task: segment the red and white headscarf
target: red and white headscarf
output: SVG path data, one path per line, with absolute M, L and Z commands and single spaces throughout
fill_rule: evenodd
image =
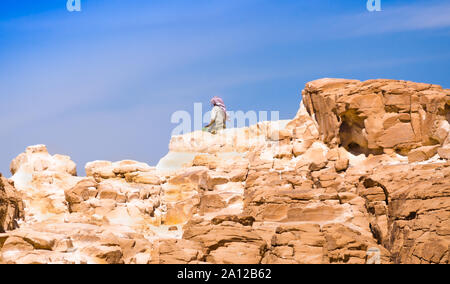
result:
M 225 117 L 227 117 L 227 114 L 226 107 L 223 100 L 222 99 L 222 98 L 215 96 L 211 99 L 211 105 L 213 106 L 217 106 L 221 108 L 225 113 Z

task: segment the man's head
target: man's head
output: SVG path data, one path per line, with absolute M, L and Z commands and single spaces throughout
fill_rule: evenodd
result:
M 210 100 L 212 106 L 225 106 L 224 102 L 220 97 L 214 96 L 211 100 L 211 102 Z
M 219 107 L 224 111 L 226 119 L 228 117 L 227 114 L 227 110 L 223 100 L 222 99 L 222 98 L 215 96 L 211 99 L 211 105 L 213 106 L 217 106 Z

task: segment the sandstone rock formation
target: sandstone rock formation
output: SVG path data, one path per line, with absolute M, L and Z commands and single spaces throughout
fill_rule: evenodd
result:
M 317 119 L 322 140 L 330 145 L 341 145 L 354 151 L 365 153 L 383 153 L 383 150 L 393 150 L 406 155 L 410 150 L 423 146 L 442 145 L 447 137 L 449 129 L 449 116 L 450 108 L 449 101 L 450 92 L 437 85 L 391 80 L 371 80 L 364 82 L 354 80 L 322 79 L 307 84 L 303 94 L 305 105 L 309 113 Z
M 43 145 L 30 147 L 11 163 L 12 180 L 0 179 L 0 225 L 8 232 L 0 234 L 0 263 L 262 263 L 450 263 L 450 158 L 450 91 L 434 85 L 388 80 L 359 81 L 335 79 L 323 79 L 306 84 L 297 116 L 292 121 L 262 122 L 246 128 L 226 130 L 215 136 L 201 131 L 171 138 L 168 153 L 156 167 L 130 160 L 117 162 L 97 161 L 86 164 L 86 177 L 77 177 L 74 163 L 68 157 L 59 155 L 51 156 Z M 26 206 L 22 212 L 21 198 Z
M 18 220 L 23 217 L 23 204 L 22 200 L 16 191 L 12 184 L 12 181 L 9 181 L 0 174 L 0 233 L 3 233 L 7 230 L 13 230 L 18 228 Z
M 25 205 L 25 217 L 27 222 L 38 222 L 53 218 L 62 220 L 67 208 L 65 203 L 64 190 L 72 187 L 81 179 L 76 176 L 76 165 L 68 156 L 58 155 L 51 156 L 44 145 L 29 146 L 25 152 L 21 154 L 12 161 L 10 168 L 13 175 L 11 179 L 14 183 L 15 187 L 22 197 Z

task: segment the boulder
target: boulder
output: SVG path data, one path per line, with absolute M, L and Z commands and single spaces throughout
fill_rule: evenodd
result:
M 327 149 L 322 144 L 317 142 L 312 145 L 310 149 L 307 150 L 305 154 L 301 156 L 301 162 L 309 164 L 309 169 L 312 171 L 317 171 L 327 166 L 328 162 L 327 157 L 326 159 Z
M 446 147 L 439 148 L 437 151 L 440 157 L 440 158 L 448 160 L 450 160 L 450 146 L 446 146 Z
M 438 150 L 439 145 L 435 145 L 437 146 L 424 146 L 411 150 L 408 155 L 408 159 L 410 163 L 417 162 L 421 162 L 429 159 L 436 155 Z
M 348 152 L 343 148 L 339 148 L 338 151 L 338 155 L 337 159 L 335 163 L 335 170 L 338 172 L 345 171 L 349 167 L 349 163 L 350 161 Z
M 19 195 L 16 190 L 10 182 L 0 174 L 0 234 L 8 230 L 13 230 L 19 227 L 17 222 L 19 219 L 24 217 L 24 208 L 23 203 Z

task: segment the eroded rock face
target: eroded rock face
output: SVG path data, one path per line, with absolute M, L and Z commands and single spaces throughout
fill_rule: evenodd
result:
M 292 121 L 262 122 L 247 128 L 229 129 L 217 135 L 199 132 L 172 137 L 168 153 L 156 167 L 130 160 L 116 162 L 94 161 L 86 165 L 87 177 L 76 177 L 75 165 L 68 157 L 48 154 L 44 145 L 30 147 L 13 161 L 11 169 L 17 190 L 23 197 L 26 209 L 19 229 L 11 222 L 21 214 L 10 214 L 6 233 L 0 234 L 0 263 L 178 263 L 182 264 L 227 263 L 449 263 L 450 180 L 449 91 L 433 85 L 389 80 L 356 81 L 352 80 L 325 79 L 308 83 L 303 93 L 304 99 L 296 116 Z
M 266 248 L 267 244 L 257 232 L 252 227 L 254 219 L 250 216 L 218 216 L 210 222 L 196 219 L 191 220 L 185 227 L 183 238 L 189 240 L 199 243 L 204 252 L 203 256 L 200 260 L 209 263 L 230 264 L 234 263 L 251 264 L 260 263 Z
M 21 218 L 23 218 L 23 204 L 21 199 L 19 195 L 11 183 L 13 183 L 4 178 L 0 173 L 0 233 L 4 233 L 6 230 L 10 230 L 17 229 L 18 225 L 17 221 Z
M 450 109 L 450 97 L 449 92 L 436 85 L 390 80 L 371 80 L 364 82 L 354 80 L 332 79 L 321 79 L 307 84 L 303 92 L 304 103 L 308 111 L 317 120 L 322 140 L 331 145 L 340 145 L 357 152 L 380 154 L 385 149 L 391 149 L 406 155 L 410 150 L 423 146 L 442 145 L 448 134 L 447 126 Z
M 374 194 L 367 199 L 367 205 L 371 214 L 371 226 L 376 232 L 377 237 L 391 253 L 392 260 L 397 263 L 448 263 L 450 251 L 450 163 L 435 163 L 420 165 L 382 166 L 373 170 L 373 174 L 365 180 L 365 187 L 376 188 L 383 188 L 385 199 L 381 204 Z

